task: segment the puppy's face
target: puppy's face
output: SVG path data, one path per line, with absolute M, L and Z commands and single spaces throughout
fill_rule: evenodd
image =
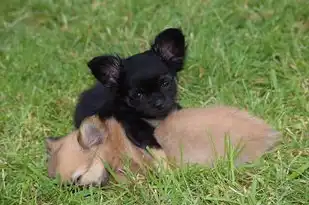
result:
M 89 62 L 88 65 L 95 77 L 104 85 L 117 87 L 118 91 L 117 99 L 128 107 L 132 109 L 143 117 L 165 117 L 176 105 L 177 86 L 176 81 L 177 73 L 182 69 L 185 57 L 185 40 L 181 30 L 171 28 L 163 31 L 156 37 L 150 50 L 137 54 L 125 59 L 122 59 L 116 56 L 100 56 L 96 57 Z
M 126 71 L 122 79 L 119 83 L 120 99 L 128 106 L 133 109 L 141 115 L 145 117 L 155 117 L 164 116 L 169 113 L 169 111 L 175 107 L 177 90 L 176 79 L 176 71 L 172 72 L 167 65 L 162 62 L 159 57 L 150 52 L 146 52 L 124 60 L 123 63 Z
M 75 131 L 68 135 L 60 138 L 46 138 L 46 145 L 48 156 L 48 173 L 49 177 L 53 178 L 59 175 L 62 182 L 67 182 L 82 186 L 89 185 L 103 185 L 107 183 L 109 174 L 108 173 L 104 166 L 104 162 L 108 163 L 112 168 L 116 165 L 120 159 L 118 151 L 112 146 L 116 143 L 111 141 L 111 135 L 115 138 L 117 138 L 118 126 L 115 121 L 110 121 L 102 122 L 95 117 L 90 117 L 83 122 L 79 130 Z

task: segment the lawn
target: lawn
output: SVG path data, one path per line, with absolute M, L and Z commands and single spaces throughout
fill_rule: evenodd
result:
M 163 0 L 159 1 L 143 0 L 94 1 L 78 0 L 73 1 L 63 0 L 0 0 L 0 66 L 1 70 L 0 95 L 1 110 L 0 139 L 0 204 L 15 204 L 85 204 L 89 205 L 106 204 L 259 204 L 309 204 L 309 26 L 309 0 L 233 0 L 229 1 L 219 0 Z M 184 71 L 179 76 L 179 102 L 186 107 L 200 107 L 218 103 L 222 103 L 248 109 L 252 113 L 261 117 L 283 133 L 282 141 L 275 150 L 250 166 L 236 168 L 223 161 L 214 168 L 188 167 L 172 172 L 158 173 L 159 177 L 149 176 L 138 183 L 126 185 L 111 185 L 103 189 L 93 188 L 72 191 L 66 187 L 60 187 L 47 178 L 45 159 L 44 138 L 53 135 L 57 136 L 66 134 L 73 130 L 72 113 L 79 93 L 92 84 L 94 80 L 85 63 L 93 57 L 105 53 L 118 53 L 122 56 L 132 55 L 149 47 L 149 43 L 156 34 L 165 28 L 170 26 L 183 28 L 188 42 L 188 56 Z

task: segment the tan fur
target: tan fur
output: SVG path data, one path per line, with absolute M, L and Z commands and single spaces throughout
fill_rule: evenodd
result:
M 134 172 L 143 172 L 147 166 L 151 166 L 152 160 L 153 159 L 148 153 L 141 149 L 136 147 L 127 139 L 121 126 L 116 120 L 110 119 L 103 122 L 94 116 L 87 119 L 83 122 L 79 131 L 75 131 L 67 136 L 66 136 L 54 141 L 47 141 L 47 147 L 50 157 L 48 161 L 48 172 L 50 177 L 55 177 L 56 174 L 59 174 L 62 181 L 68 181 L 75 182 L 77 176 L 82 175 L 77 185 L 102 184 L 106 183 L 108 173 L 103 164 L 103 161 L 109 164 L 112 170 L 116 172 L 117 177 L 121 180 L 125 180 L 122 171 L 124 167 L 124 161 L 128 158 L 131 160 L 130 165 L 130 169 Z M 79 138 L 83 135 L 83 126 L 87 125 L 92 124 L 104 134 L 104 140 L 103 142 L 88 149 L 83 148 L 83 143 L 79 142 Z
M 158 160 L 163 159 L 165 168 L 169 162 L 176 162 L 179 166 L 183 159 L 185 162 L 212 165 L 213 161 L 220 156 L 224 156 L 225 152 L 225 136 L 228 135 L 233 146 L 242 145 L 243 147 L 235 163 L 250 162 L 258 158 L 274 145 L 280 136 L 280 134 L 274 130 L 262 120 L 252 116 L 248 112 L 237 110 L 239 109 L 223 106 L 215 106 L 207 108 L 193 108 L 176 111 L 166 118 L 155 130 L 155 136 L 159 143 L 163 149 L 155 149 L 149 150 L 151 154 L 133 145 L 126 136 L 122 127 L 115 119 L 101 120 L 94 116 L 87 119 L 82 123 L 80 130 L 75 131 L 68 135 L 57 140 L 47 140 L 47 149 L 50 155 L 48 162 L 48 168 L 49 176 L 53 177 L 58 173 L 63 181 L 76 181 L 76 177 L 82 176 L 77 184 L 81 185 L 98 184 L 105 184 L 108 177 L 108 173 L 104 166 L 102 161 L 107 162 L 120 180 L 126 179 L 121 170 L 124 168 L 124 160 L 128 157 L 131 161 L 129 168 L 134 172 L 141 173 L 148 167 L 156 167 Z M 102 141 L 96 142 L 96 136 L 93 138 L 89 137 L 89 132 L 86 128 L 90 125 L 98 129 L 100 133 L 104 136 Z
M 262 120 L 252 116 L 247 112 L 235 108 L 224 106 L 214 106 L 206 108 L 196 108 L 184 109 L 173 113 L 165 119 L 155 131 L 155 136 L 158 142 L 161 146 L 170 160 L 176 160 L 176 163 L 185 162 L 205 164 L 211 165 L 214 160 L 225 155 L 226 153 L 225 141 L 227 136 L 229 141 L 235 148 L 242 148 L 236 160 L 237 164 L 253 161 L 270 149 L 281 135 Z

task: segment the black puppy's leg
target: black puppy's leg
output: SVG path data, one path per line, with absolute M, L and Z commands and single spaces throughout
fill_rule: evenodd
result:
M 147 147 L 152 148 L 160 148 L 160 146 L 155 138 L 153 134 L 155 129 L 154 127 L 143 120 L 133 115 L 133 113 L 122 113 L 116 112 L 115 115 L 116 119 L 121 123 L 129 140 L 138 147 L 143 149 Z
M 74 124 L 75 128 L 79 128 L 83 120 L 88 117 L 96 114 L 100 114 L 100 116 L 104 116 L 108 114 L 112 109 L 115 96 L 115 92 L 112 88 L 103 86 L 101 83 L 96 83 L 96 85 L 89 89 L 84 91 L 81 95 L 80 94 L 79 100 L 76 106 L 73 119 L 74 119 Z

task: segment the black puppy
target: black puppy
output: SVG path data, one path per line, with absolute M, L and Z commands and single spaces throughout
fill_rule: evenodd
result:
M 159 120 L 164 118 L 172 111 L 181 107 L 176 103 L 177 87 L 177 74 L 183 67 L 186 51 L 185 39 L 181 29 L 170 28 L 163 31 L 157 35 L 150 49 L 142 53 L 123 59 L 117 56 L 107 55 L 95 57 L 88 63 L 88 67 L 99 82 L 93 87 L 83 92 L 80 97 L 79 102 L 76 108 L 74 119 L 76 128 L 79 127 L 83 119 L 94 114 L 98 114 L 102 119 L 114 116 L 124 127 L 127 135 L 134 144 L 140 147 L 160 147 L 153 136 L 154 127 Z

